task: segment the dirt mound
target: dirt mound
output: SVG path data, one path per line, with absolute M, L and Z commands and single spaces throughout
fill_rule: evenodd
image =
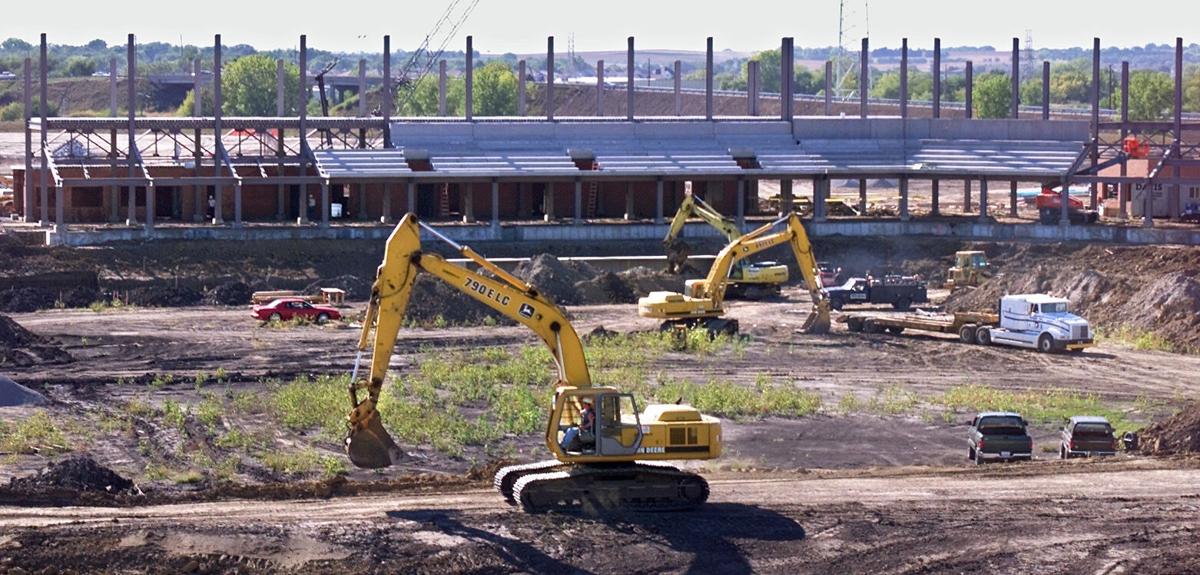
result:
M 628 282 L 618 274 L 610 272 L 604 272 L 591 279 L 577 282 L 574 287 L 577 294 L 577 299 L 582 303 L 596 304 L 601 303 L 636 303 L 637 295 Z
M 947 310 L 994 310 L 1000 297 L 1007 294 L 1048 293 L 1070 299 L 1072 310 L 1097 326 L 1111 331 L 1130 330 L 1135 334 L 1154 333 L 1180 350 L 1200 350 L 1200 254 L 1200 248 L 1164 246 L 1115 247 L 1055 244 L 1043 245 L 1008 245 L 988 245 L 988 257 L 998 273 L 975 289 L 956 292 L 946 302 Z
M 34 476 L 10 479 L 9 488 L 17 490 L 37 490 L 41 488 L 62 488 L 79 491 L 101 491 L 111 493 L 117 493 L 129 490 L 133 487 L 133 482 L 119 475 L 111 469 L 99 464 L 90 457 L 77 455 L 69 457 L 51 465 Z
M 0 367 L 24 367 L 42 364 L 66 363 L 72 361 L 71 356 L 52 340 L 34 334 L 7 316 L 0 315 Z
M 644 296 L 654 291 L 671 291 L 683 293 L 685 285 L 685 280 L 689 278 L 688 274 L 680 275 L 667 274 L 645 267 L 638 266 L 617 274 L 628 286 L 631 291 L 638 297 Z
M 59 293 L 59 300 L 65 308 L 84 308 L 99 300 L 103 299 L 102 294 L 96 289 L 89 286 L 78 286 Z
M 485 305 L 473 299 L 435 277 L 427 274 L 420 274 L 414 284 L 405 316 L 405 324 L 414 323 L 418 325 L 427 325 L 441 323 L 449 325 L 480 325 L 489 317 L 502 324 L 513 324 L 511 320 L 501 316 Z
M 1142 453 L 1163 455 L 1200 453 L 1200 403 L 1192 403 L 1171 417 L 1150 426 L 1139 433 L 1139 449 Z
M 0 375 L 0 407 L 5 407 L 29 405 L 41 405 L 47 402 L 46 397 L 40 393 L 17 383 L 7 377 Z
M 252 296 L 253 290 L 250 286 L 243 282 L 237 281 L 222 284 L 208 291 L 204 297 L 204 303 L 211 305 L 237 306 L 249 304 Z
M 184 307 L 200 304 L 205 294 L 194 288 L 179 286 L 150 286 L 131 290 L 128 295 L 129 302 L 136 305 L 158 307 Z
M 304 291 L 313 294 L 318 293 L 321 288 L 337 288 L 346 291 L 346 299 L 362 301 L 369 299 L 372 286 L 372 282 L 362 279 L 357 276 L 348 274 L 331 278 L 318 280 L 308 285 Z
M 30 287 L 23 287 L 6 290 L 0 293 L 0 312 L 15 313 L 25 313 L 53 307 L 55 300 L 55 293 L 49 290 Z
M 589 265 L 579 262 L 564 262 L 551 254 L 538 254 L 529 260 L 518 265 L 513 274 L 533 285 L 544 295 L 559 305 L 576 305 L 582 303 L 579 291 L 575 287 L 578 283 L 590 280 L 597 276 L 598 272 Z

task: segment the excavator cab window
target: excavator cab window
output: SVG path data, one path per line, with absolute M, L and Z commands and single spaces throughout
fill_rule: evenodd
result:
M 603 455 L 635 454 L 640 445 L 642 436 L 638 413 L 633 396 L 629 394 L 612 394 L 598 395 L 597 432 L 598 452 Z

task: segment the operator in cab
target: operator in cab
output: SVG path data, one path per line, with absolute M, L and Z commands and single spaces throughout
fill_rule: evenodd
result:
M 595 442 L 595 412 L 590 398 L 583 398 L 581 402 L 582 406 L 580 413 L 580 425 L 568 427 L 559 446 L 565 451 L 572 452 L 581 452 L 586 448 L 594 448 Z

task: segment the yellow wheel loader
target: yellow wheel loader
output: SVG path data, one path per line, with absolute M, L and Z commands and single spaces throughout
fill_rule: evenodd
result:
M 592 385 L 581 339 L 558 307 L 531 285 L 496 266 L 466 246 L 459 245 L 422 223 L 411 212 L 400 221 L 388 240 L 363 323 L 349 395 L 352 409 L 348 417 L 347 455 L 354 465 L 365 468 L 384 468 L 405 456 L 384 427 L 377 405 L 416 276 L 424 271 L 533 331 L 549 349 L 557 367 L 543 442 L 553 459 L 535 463 L 505 467 L 494 476 L 494 484 L 506 501 L 529 512 L 577 509 L 588 511 L 654 510 L 689 509 L 705 502 L 710 491 L 704 477 L 669 465 L 670 461 L 713 459 L 721 453 L 721 420 L 705 415 L 687 404 L 648 405 L 641 412 L 633 395 L 611 387 Z M 422 250 L 419 235 L 421 229 L 451 246 L 494 277 L 481 275 Z M 357 369 L 365 351 L 371 353 L 369 374 L 360 380 Z
M 698 217 L 720 232 L 731 242 L 742 236 L 742 232 L 733 221 L 723 215 L 689 190 L 685 192 L 684 198 L 672 220 L 668 232 L 663 241 L 667 257 L 667 272 L 674 274 L 682 273 L 691 248 L 679 238 L 686 222 L 691 217 Z M 757 299 L 779 293 L 781 286 L 787 283 L 789 276 L 788 266 L 769 261 L 759 262 L 739 260 L 730 271 L 726 295 L 731 298 L 744 297 L 748 299 Z
M 718 253 L 706 278 L 686 281 L 684 294 L 663 291 L 651 293 L 638 301 L 639 316 L 664 320 L 662 326 L 664 330 L 680 327 L 693 327 L 702 326 L 714 333 L 737 333 L 737 320 L 723 318 L 725 311 L 723 305 L 727 288 L 731 281 L 730 270 L 756 253 L 785 243 L 790 245 L 804 279 L 805 285 L 812 299 L 813 310 L 803 327 L 806 333 L 828 333 L 830 326 L 830 315 L 828 299 L 823 292 L 812 247 L 798 215 L 792 213 L 735 239 Z M 770 231 L 780 224 L 786 224 L 783 230 L 774 233 Z

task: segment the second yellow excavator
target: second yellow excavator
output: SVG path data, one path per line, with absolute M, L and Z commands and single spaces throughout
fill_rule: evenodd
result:
M 738 327 L 737 320 L 724 318 L 725 310 L 723 306 L 731 268 L 756 253 L 786 243 L 790 245 L 804 279 L 806 288 L 812 298 L 813 310 L 802 327 L 806 333 L 828 333 L 831 323 L 828 299 L 823 292 L 812 247 L 798 215 L 791 213 L 734 240 L 721 250 L 714 261 L 706 278 L 686 281 L 684 294 L 663 291 L 653 292 L 637 301 L 639 316 L 664 320 L 662 328 L 703 326 L 713 333 L 737 333 Z M 768 233 L 782 222 L 787 224 L 782 231 Z
M 700 475 L 669 465 L 667 461 L 712 459 L 721 453 L 721 421 L 685 404 L 649 405 L 639 413 L 634 396 L 614 388 L 592 385 L 582 342 L 559 308 L 532 286 L 486 260 L 471 249 L 450 240 L 409 213 L 400 221 L 388 240 L 363 323 L 349 394 L 352 408 L 348 418 L 347 454 L 354 465 L 366 468 L 384 468 L 405 456 L 384 427 L 377 405 L 416 276 L 424 271 L 533 331 L 549 349 L 557 368 L 544 442 L 553 459 L 503 468 L 494 476 L 494 484 L 508 502 L 530 512 L 570 509 L 605 511 L 686 509 L 702 504 L 710 494 L 707 482 Z M 493 277 L 477 273 L 421 249 L 420 230 L 446 242 Z M 358 378 L 358 364 L 366 351 L 371 351 L 370 372 L 364 380 Z
M 691 248 L 679 237 L 689 217 L 698 217 L 720 232 L 731 242 L 736 240 L 743 235 L 735 222 L 726 217 L 702 199 L 687 190 L 681 203 L 672 220 L 663 242 L 667 260 L 667 272 L 674 274 L 682 273 Z M 786 265 L 771 261 L 755 262 L 740 260 L 730 269 L 726 295 L 732 298 L 741 297 L 756 299 L 777 294 L 790 277 Z

